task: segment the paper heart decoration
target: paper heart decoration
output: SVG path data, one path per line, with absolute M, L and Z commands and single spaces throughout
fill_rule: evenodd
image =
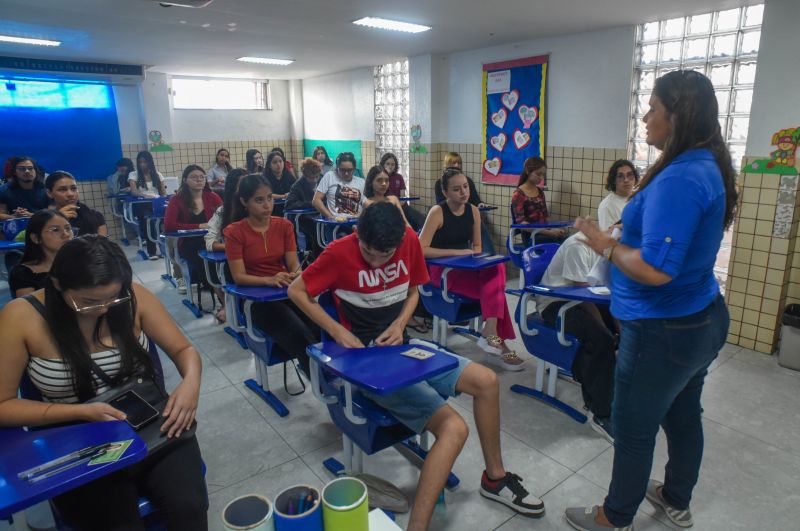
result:
M 507 136 L 505 133 L 501 133 L 496 136 L 491 137 L 490 142 L 491 146 L 496 150 L 502 152 L 506 144 L 507 140 Z
M 514 143 L 517 149 L 521 149 L 527 146 L 531 141 L 531 137 L 529 133 L 523 132 L 518 129 L 516 129 L 513 134 Z
M 507 111 L 501 108 L 498 112 L 492 113 L 491 118 L 492 123 L 499 128 L 502 129 L 506 122 L 508 115 Z
M 532 123 L 536 121 L 538 117 L 538 109 L 535 107 L 529 107 L 525 105 L 521 105 L 518 110 L 518 113 L 523 123 L 523 128 L 527 129 L 531 127 Z
M 502 95 L 501 100 L 504 106 L 510 110 L 513 110 L 517 103 L 519 98 L 519 92 L 516 88 L 510 92 L 506 93 Z
M 502 164 L 502 160 L 497 157 L 493 157 L 495 158 L 485 160 L 484 165 L 484 169 L 489 173 L 495 176 L 499 174 Z

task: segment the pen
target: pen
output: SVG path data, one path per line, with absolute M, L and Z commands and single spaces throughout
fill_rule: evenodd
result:
M 18 479 L 30 480 L 33 476 L 74 460 L 83 458 L 104 450 L 111 446 L 111 443 L 105 443 L 103 444 L 84 448 L 43 464 L 18 473 Z
M 77 460 L 69 462 L 66 464 L 60 467 L 42 474 L 26 478 L 31 483 L 35 483 L 56 475 L 67 470 L 88 462 L 95 458 L 104 455 L 107 449 L 103 448 L 97 452 L 83 457 Z

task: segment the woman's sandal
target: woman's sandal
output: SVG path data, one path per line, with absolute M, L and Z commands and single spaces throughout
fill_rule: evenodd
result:
M 223 307 L 218 310 L 213 314 L 218 324 L 224 324 L 226 321 L 226 317 L 225 308 Z
M 421 334 L 424 334 L 430 331 L 430 330 L 423 321 L 421 324 L 420 321 L 412 320 L 407 323 L 407 327 L 408 327 L 417 332 Z

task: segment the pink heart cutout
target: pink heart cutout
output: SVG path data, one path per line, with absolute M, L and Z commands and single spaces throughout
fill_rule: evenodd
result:
M 493 175 L 496 176 L 498 175 L 502 166 L 502 160 L 497 157 L 493 157 L 495 158 L 485 160 L 484 165 L 484 170 Z
M 515 89 L 510 92 L 506 93 L 501 96 L 501 100 L 504 106 L 510 111 L 515 107 L 518 102 L 519 98 L 519 90 Z
M 490 137 L 490 145 L 498 151 L 502 152 L 507 142 L 507 135 L 502 132 L 496 136 Z
M 537 120 L 539 115 L 537 107 L 529 107 L 525 105 L 521 105 L 518 110 L 518 113 L 523 123 L 523 128 L 527 129 L 531 127 L 532 123 Z
M 506 122 L 508 115 L 506 110 L 501 108 L 498 112 L 492 113 L 491 118 L 492 123 L 496 126 L 501 129 L 503 128 Z
M 516 129 L 513 134 L 514 143 L 517 149 L 521 149 L 527 146 L 531 141 L 531 136 L 529 133 L 523 132 L 518 129 Z

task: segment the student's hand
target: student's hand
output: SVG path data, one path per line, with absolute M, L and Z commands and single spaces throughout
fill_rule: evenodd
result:
M 207 223 L 202 223 L 198 225 L 199 230 L 200 229 L 207 229 L 209 228 L 209 224 Z
M 403 342 L 403 337 L 404 327 L 395 321 L 381 334 L 375 339 L 375 343 L 379 346 L 384 346 L 401 345 Z
M 199 394 L 199 383 L 184 379 L 176 388 L 170 397 L 164 410 L 162 416 L 166 418 L 160 429 L 161 433 L 166 433 L 168 438 L 179 437 L 183 431 L 187 430 L 192 424 L 195 418 L 198 404 Z
M 92 403 L 81 404 L 75 407 L 81 408 L 80 418 L 88 422 L 112 421 L 117 420 L 125 420 L 126 416 L 123 412 L 113 407 L 106 403 L 100 402 Z
M 28 217 L 32 216 L 32 213 L 26 209 L 21 207 L 19 207 L 14 210 L 13 215 L 16 217 Z
M 600 230 L 598 224 L 594 221 L 586 218 L 578 217 L 575 222 L 574 226 L 586 237 L 586 243 L 597 253 L 602 255 L 604 249 L 617 243 L 610 235 Z
M 271 277 L 267 277 L 267 285 L 275 287 L 288 287 L 291 283 L 294 278 L 290 273 L 286 272 L 280 272 L 275 275 Z
M 454 256 L 471 256 L 477 252 L 481 252 L 479 251 L 475 251 L 474 249 L 470 248 L 468 249 L 464 249 L 456 250 L 457 252 L 458 253 Z
M 343 327 L 340 326 L 337 332 L 334 336 L 334 339 L 336 343 L 347 348 L 363 348 L 364 346 L 362 342 L 354 335 Z
M 68 219 L 75 219 L 78 215 L 79 206 L 75 204 L 70 204 L 60 208 L 59 211 Z

